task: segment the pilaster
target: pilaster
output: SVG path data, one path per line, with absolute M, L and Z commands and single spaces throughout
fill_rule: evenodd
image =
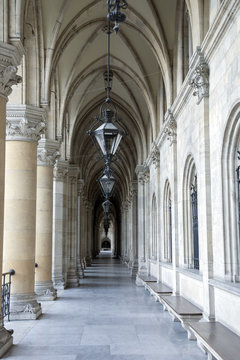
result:
M 74 165 L 69 165 L 68 180 L 68 241 L 68 261 L 67 284 L 68 287 L 77 287 L 79 284 L 79 277 L 77 271 L 77 219 L 78 221 L 77 210 L 78 198 L 77 183 L 79 171 L 78 167 Z
M 146 173 L 146 169 L 144 165 L 138 165 L 135 171 L 137 175 L 138 179 L 138 215 L 137 213 L 138 219 L 138 230 L 137 234 L 138 248 L 138 274 L 146 274 L 147 272 L 146 258 L 145 249 L 145 225 L 146 227 L 145 220 L 145 203 L 144 199 L 145 195 L 145 188 L 144 190 L 145 179 L 147 178 Z M 136 279 L 136 284 L 138 284 L 137 281 Z
M 54 288 L 59 289 L 64 289 L 66 286 L 66 282 L 67 272 L 65 258 L 66 260 L 66 236 L 67 214 L 67 185 L 68 161 L 58 158 L 54 167 L 53 188 L 53 265 L 52 270 L 53 282 Z
M 57 293 L 53 286 L 52 279 L 52 234 L 53 212 L 53 167 L 59 155 L 58 149 L 60 144 L 57 141 L 43 138 L 39 142 L 37 153 L 37 204 L 36 227 L 36 251 L 35 260 L 38 265 L 35 272 L 35 290 L 38 300 L 44 301 L 45 300 L 55 300 L 57 296 Z

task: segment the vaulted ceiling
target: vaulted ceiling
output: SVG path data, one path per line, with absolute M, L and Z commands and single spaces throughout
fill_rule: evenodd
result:
M 86 132 L 91 126 L 105 97 L 105 89 L 103 75 L 106 67 L 107 36 L 106 32 L 107 18 L 107 5 L 105 0 L 17 0 L 22 2 L 22 19 L 23 39 L 28 70 L 27 82 L 29 91 L 26 96 L 27 103 L 34 105 L 38 104 L 48 106 L 48 137 L 62 140 L 62 155 L 80 168 L 80 177 L 85 180 L 88 199 L 94 204 L 99 199 L 100 189 L 96 181 L 104 165 L 99 159 L 90 139 Z M 126 21 L 120 25 L 119 35 L 111 34 L 111 68 L 113 72 L 113 84 L 111 96 L 118 109 L 121 122 L 129 134 L 122 145 L 121 158 L 113 167 L 119 179 L 115 192 L 115 196 L 119 204 L 128 196 L 130 182 L 136 179 L 135 168 L 137 164 L 141 164 L 147 157 L 153 142 L 159 132 L 165 111 L 172 104 L 174 89 L 174 76 L 173 67 L 177 44 L 177 35 L 185 1 L 181 0 L 128 0 L 128 9 L 124 10 L 126 15 Z M 199 23 L 196 19 L 196 13 L 201 13 L 199 4 L 203 4 L 203 0 L 186 0 L 191 21 L 197 29 Z M 36 68 L 40 69 L 37 76 L 33 75 Z M 195 45 L 197 45 L 198 38 L 194 36 Z M 35 86 L 38 81 L 39 89 Z M 36 82 L 32 81 L 35 76 Z

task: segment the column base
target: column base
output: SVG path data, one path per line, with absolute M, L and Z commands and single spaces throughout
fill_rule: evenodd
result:
M 46 301 L 52 301 L 56 300 L 57 296 L 57 292 L 53 285 L 52 281 L 44 281 L 42 282 L 36 282 L 35 285 L 35 292 L 37 296 L 37 300 Z
M 67 277 L 67 287 L 71 288 L 76 287 L 80 286 L 79 285 L 79 278 L 77 274 L 76 269 L 69 269 Z
M 1 324 L 0 326 L 0 358 L 10 349 L 13 344 L 13 338 L 10 331 L 6 330 Z
M 54 280 L 53 281 L 53 285 L 55 289 L 60 290 L 64 290 L 66 287 L 66 283 L 64 279 L 56 279 Z
M 130 271 L 132 277 L 136 277 L 136 276 L 138 272 L 138 260 L 135 260 L 131 262 L 131 266 Z
M 78 273 L 79 279 L 83 279 L 84 277 L 84 265 L 82 260 L 80 259 L 77 268 L 78 266 Z
M 86 267 L 91 267 L 92 263 L 92 258 L 89 256 L 87 256 L 86 259 Z
M 12 294 L 10 299 L 11 307 L 10 319 L 13 320 L 36 320 L 42 313 L 42 311 L 41 304 L 36 301 L 36 296 L 35 292 L 30 294 Z

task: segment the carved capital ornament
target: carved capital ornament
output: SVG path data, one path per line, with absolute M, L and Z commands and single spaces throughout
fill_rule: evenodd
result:
M 208 97 L 209 95 L 209 68 L 208 64 L 204 61 L 201 61 L 199 65 L 197 65 L 191 78 L 189 84 L 193 89 L 194 90 L 193 95 L 193 96 L 197 96 L 197 104 L 199 104 L 204 97 Z

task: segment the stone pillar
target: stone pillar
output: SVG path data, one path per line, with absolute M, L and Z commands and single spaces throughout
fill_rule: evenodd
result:
M 41 139 L 38 146 L 37 165 L 37 202 L 36 225 L 36 250 L 35 261 L 38 265 L 35 272 L 35 290 L 38 300 L 55 300 L 57 296 L 56 290 L 53 288 L 52 277 L 52 234 L 53 212 L 53 168 L 56 158 L 59 154 L 58 150 L 59 144 L 57 141 L 46 139 Z
M 77 269 L 77 223 L 78 219 L 77 210 L 78 198 L 77 183 L 79 168 L 74 165 L 69 165 L 68 182 L 68 200 L 69 204 L 68 209 L 68 230 L 69 228 L 68 234 L 69 238 L 68 245 L 68 262 L 67 283 L 67 287 L 75 287 L 79 286 L 79 279 Z
M 92 262 L 92 258 L 91 254 L 92 248 L 92 208 L 91 203 L 87 201 L 86 210 L 87 208 L 87 224 L 86 235 L 87 233 L 86 240 L 86 266 L 91 266 Z
M 0 51 L 1 55 L 0 62 L 0 278 L 2 278 L 2 270 L 3 248 L 3 236 L 4 214 L 4 198 L 5 176 L 5 143 L 6 121 L 6 104 L 8 97 L 11 93 L 11 86 L 21 82 L 21 78 L 16 75 L 17 70 L 16 66 L 18 66 L 20 62 L 20 58 L 15 47 L 11 45 L 0 42 Z M 3 320 L 0 315 L 0 358 L 10 348 L 13 342 L 13 339 L 11 335 L 3 326 Z M 0 293 L 0 306 L 1 302 L 2 287 Z M 8 268 L 7 271 L 8 271 L 12 268 Z
M 125 223 L 124 214 L 123 204 L 121 207 L 121 235 L 121 239 L 120 254 L 120 258 L 123 263 L 124 257 L 124 244 L 125 246 L 124 239 L 124 227 Z
M 147 271 L 149 274 L 150 270 L 150 265 L 149 261 L 150 253 L 150 207 L 150 193 L 149 174 L 149 170 L 148 166 L 147 169 L 145 166 L 144 179 L 145 182 L 144 187 L 144 208 L 145 208 L 144 212 L 145 216 L 144 223 L 145 221 L 145 256 L 147 267 Z
M 54 168 L 53 195 L 53 259 L 52 276 L 54 288 L 59 289 L 65 289 L 66 285 L 66 281 L 67 273 L 66 275 L 65 254 L 66 235 L 65 228 L 66 230 L 67 200 L 67 184 L 68 162 L 61 159 L 58 159 Z
M 131 209 L 132 227 L 132 242 L 131 263 L 131 273 L 132 277 L 135 277 L 138 271 L 138 253 L 137 232 L 137 194 L 138 194 L 137 190 L 138 186 L 138 182 L 136 181 L 132 181 L 131 186 L 132 205 Z
M 84 185 L 84 180 L 79 178 L 78 183 L 78 217 L 77 224 L 78 228 L 77 241 L 77 269 L 78 275 L 80 279 L 84 278 L 84 271 L 83 256 L 82 237 L 83 216 L 84 210 L 83 212 L 82 196 Z
M 177 124 L 173 116 L 172 112 L 168 109 L 167 116 L 165 119 L 166 122 L 165 129 L 171 150 L 172 161 L 171 162 L 171 172 L 172 176 L 171 183 L 172 185 L 173 183 L 171 196 L 172 204 L 172 254 L 173 276 L 173 294 L 177 296 L 180 292 L 180 284 L 178 268 L 179 266 L 179 252 L 178 229 L 178 193 L 177 170 Z
M 36 295 L 34 291 L 35 255 L 36 221 L 36 193 L 37 161 L 37 143 L 45 127 L 44 119 L 45 113 L 43 109 L 26 105 L 12 105 L 7 108 L 6 145 L 6 171 L 5 204 L 4 239 L 3 266 L 6 272 L 12 267 L 16 273 L 13 278 L 11 288 L 11 319 L 37 319 L 42 312 L 40 304 L 36 300 Z
M 138 245 L 138 274 L 146 274 L 147 272 L 146 260 L 145 255 L 145 221 L 144 200 L 144 184 L 145 174 L 144 176 L 145 167 L 142 165 L 138 165 L 136 168 L 136 173 L 138 177 L 138 211 L 137 215 L 138 221 L 137 233 Z
M 213 278 L 213 256 L 212 233 L 212 219 L 211 182 L 210 145 L 209 122 L 209 67 L 204 58 L 204 56 L 200 49 L 197 49 L 195 61 L 192 66 L 193 73 L 189 83 L 193 90 L 193 95 L 197 97 L 197 101 L 199 117 L 199 166 L 197 170 L 198 182 L 198 212 L 199 230 L 199 250 L 200 270 L 203 276 L 203 319 L 211 321 L 215 319 L 215 314 L 214 287 L 209 284 L 209 280 Z

